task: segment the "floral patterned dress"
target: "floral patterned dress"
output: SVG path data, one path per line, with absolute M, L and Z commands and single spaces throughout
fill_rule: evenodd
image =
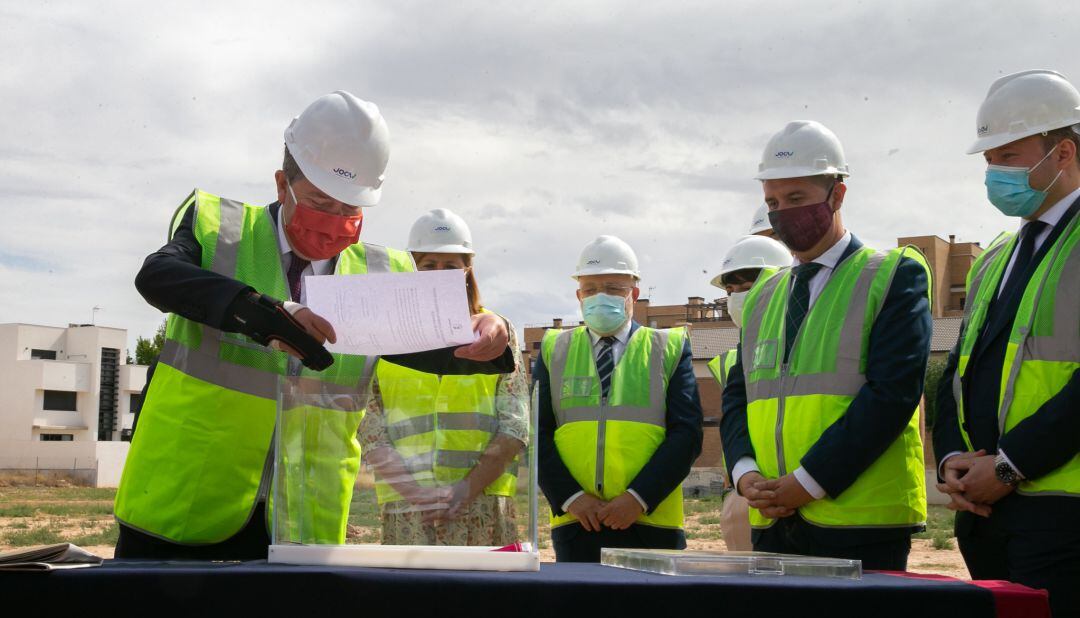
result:
M 405 500 L 380 505 L 382 528 L 382 544 L 410 545 L 506 546 L 522 539 L 516 527 L 516 511 L 513 497 L 479 494 L 456 519 L 430 523 L 423 522 L 423 512 L 415 510 Z M 496 389 L 497 434 L 512 437 L 527 446 L 529 437 L 529 387 L 514 327 L 510 325 L 509 344 L 512 350 L 516 367 L 515 372 L 499 376 Z M 358 435 L 365 463 L 367 454 L 379 447 L 393 447 L 386 425 L 381 395 L 376 379 L 366 413 L 358 429 Z

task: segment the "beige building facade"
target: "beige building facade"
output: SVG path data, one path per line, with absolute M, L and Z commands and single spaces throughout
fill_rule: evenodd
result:
M 141 393 L 146 381 L 146 367 L 126 364 L 127 330 L 87 325 L 57 327 L 10 323 L 0 325 L 0 470 L 45 473 L 64 471 L 96 486 L 114 486 L 118 483 L 128 448 L 135 412 L 141 405 Z

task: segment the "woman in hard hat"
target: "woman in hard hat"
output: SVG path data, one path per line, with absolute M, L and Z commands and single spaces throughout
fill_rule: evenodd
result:
M 513 373 L 498 375 L 442 376 L 412 370 L 381 359 L 377 367 L 373 396 L 359 430 L 365 463 L 374 471 L 376 492 L 382 520 L 382 543 L 400 545 L 505 546 L 521 540 L 515 524 L 516 457 L 528 440 L 528 384 L 517 341 L 510 326 L 516 368 Z M 485 313 L 474 272 L 471 233 L 462 218 L 445 209 L 436 209 L 420 217 L 411 228 L 408 247 L 419 270 L 463 270 L 471 314 Z
M 742 238 L 734 244 L 724 256 L 719 274 L 711 280 L 711 285 L 724 289 L 727 293 L 727 311 L 736 326 L 741 328 L 742 307 L 746 296 L 763 271 L 778 269 L 792 264 L 792 256 L 783 244 L 754 230 L 752 225 L 751 234 Z M 721 530 L 727 549 L 733 551 L 748 551 L 752 549 L 747 499 L 730 490 L 724 497 L 721 514 Z M 727 375 L 736 360 L 736 349 L 730 349 L 723 355 L 715 357 L 707 365 L 723 392 L 727 382 Z M 768 217 L 764 216 L 765 225 L 768 226 Z M 730 488 L 730 481 L 725 484 Z

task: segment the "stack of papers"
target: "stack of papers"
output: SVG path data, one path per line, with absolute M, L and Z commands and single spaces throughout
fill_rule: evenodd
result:
M 0 571 L 49 571 L 61 569 L 86 568 L 100 565 L 103 559 L 75 545 L 68 543 L 58 543 L 58 544 L 39 546 L 29 548 L 0 552 Z

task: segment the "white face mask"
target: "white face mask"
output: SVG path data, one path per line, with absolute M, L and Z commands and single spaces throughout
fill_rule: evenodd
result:
M 727 304 L 728 311 L 732 319 L 736 326 L 741 328 L 741 320 L 743 307 L 747 293 L 749 292 L 746 291 L 740 292 L 729 294 Z

